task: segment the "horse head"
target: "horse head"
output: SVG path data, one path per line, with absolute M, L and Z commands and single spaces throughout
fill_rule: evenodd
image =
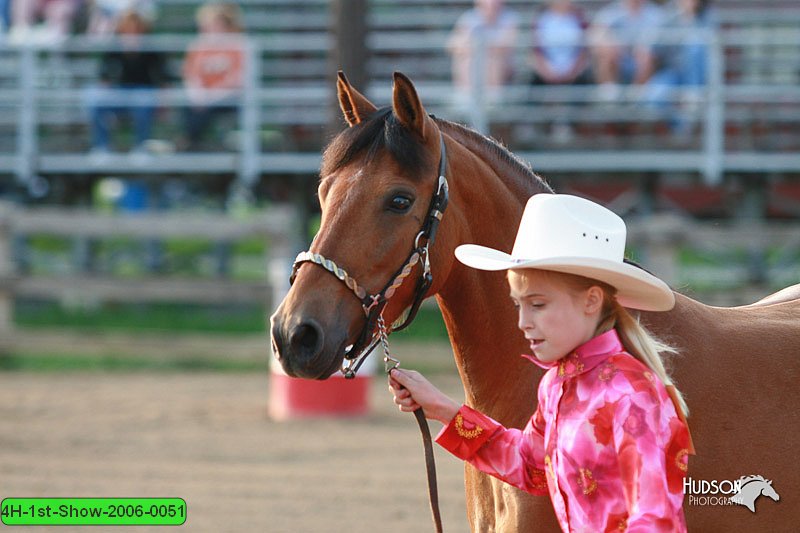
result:
M 284 369 L 291 376 L 323 380 L 340 368 L 346 355 L 350 359 L 376 331 L 374 304 L 380 308 L 379 318 L 390 324 L 412 305 L 427 263 L 434 273 L 441 272 L 453 255 L 439 251 L 441 241 L 453 240 L 443 230 L 438 233 L 436 246 L 425 246 L 432 235 L 420 235 L 430 219 L 436 227 L 446 200 L 446 183 L 442 186 L 437 174 L 445 146 L 435 120 L 428 116 L 411 81 L 401 73 L 394 73 L 392 106 L 379 109 L 349 84 L 345 76 L 340 72 L 337 85 L 339 103 L 348 127 L 334 138 L 324 151 L 317 194 L 321 208 L 321 226 L 308 251 L 300 255 L 294 267 L 292 288 L 271 318 L 273 349 Z M 439 280 L 423 286 L 421 297 L 435 293 Z
M 731 502 L 747 507 L 751 512 L 755 512 L 755 501 L 760 496 L 767 496 L 775 501 L 779 501 L 780 497 L 772 486 L 772 481 L 766 479 L 760 475 L 754 475 L 750 476 L 744 476 L 739 479 L 739 490 L 730 498 Z

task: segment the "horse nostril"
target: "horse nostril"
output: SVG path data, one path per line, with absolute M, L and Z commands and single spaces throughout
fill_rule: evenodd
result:
M 277 356 L 279 356 L 280 352 L 278 345 L 274 337 L 273 337 L 271 341 L 271 343 L 272 353 Z
M 321 350 L 323 336 L 321 327 L 314 320 L 309 320 L 298 325 L 291 334 L 290 345 L 291 351 L 296 354 L 300 354 L 308 359 L 312 359 L 318 355 Z
M 273 354 L 279 358 L 285 353 L 284 350 L 285 347 L 282 334 L 281 333 L 281 328 L 276 324 L 274 324 L 271 329 L 271 342 L 272 350 Z

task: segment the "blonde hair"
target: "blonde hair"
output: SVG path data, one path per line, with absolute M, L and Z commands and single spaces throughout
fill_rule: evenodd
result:
M 661 381 L 665 386 L 673 389 L 679 407 L 684 417 L 688 417 L 689 413 L 688 407 L 683 396 L 675 385 L 667 371 L 661 354 L 676 354 L 677 350 L 654 336 L 625 308 L 616 299 L 616 289 L 610 285 L 600 281 L 574 274 L 532 269 L 508 270 L 509 283 L 524 286 L 528 284 L 528 272 L 535 271 L 563 281 L 567 287 L 575 292 L 582 292 L 594 286 L 601 288 L 604 295 L 600 318 L 594 336 L 616 329 L 625 350 L 646 365 Z
M 240 9 L 236 3 L 224 2 L 214 2 L 205 4 L 198 8 L 196 15 L 196 20 L 198 25 L 202 25 L 205 20 L 220 20 L 229 32 L 240 32 L 242 29 Z

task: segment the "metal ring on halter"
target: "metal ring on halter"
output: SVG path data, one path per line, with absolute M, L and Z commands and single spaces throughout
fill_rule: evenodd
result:
M 422 237 L 425 236 L 425 231 L 420 231 L 415 238 L 414 243 L 414 248 L 419 250 L 420 246 L 419 242 Z M 427 249 L 427 244 L 426 247 Z
M 384 356 L 384 370 L 387 375 L 393 370 L 400 366 L 400 361 L 392 356 Z
M 430 241 L 426 243 L 424 247 L 421 247 L 419 243 L 420 239 L 425 236 L 425 231 L 420 231 L 417 235 L 414 242 L 414 248 L 419 251 L 420 255 L 424 256 L 423 269 L 423 276 L 430 273 L 430 258 L 429 247 Z

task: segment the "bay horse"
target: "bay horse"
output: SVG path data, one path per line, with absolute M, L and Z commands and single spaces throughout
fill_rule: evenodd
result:
M 345 279 L 372 293 L 385 287 L 405 261 L 437 189 L 437 164 L 443 164 L 449 187 L 449 203 L 428 256 L 433 280 L 425 296 L 435 296 L 444 318 L 467 403 L 509 427 L 522 427 L 536 408 L 536 390 L 542 371 L 519 356 L 528 349 L 517 323 L 504 274 L 469 269 L 454 259 L 454 248 L 465 242 L 509 251 L 526 201 L 532 194 L 552 192 L 550 187 L 525 164 L 498 143 L 466 127 L 427 114 L 411 80 L 395 72 L 391 106 L 379 109 L 339 75 L 337 86 L 340 106 L 349 127 L 337 135 L 324 151 L 318 194 L 322 212 L 321 225 L 310 250 L 338 265 L 341 276 L 319 264 L 297 264 L 292 287 L 270 320 L 273 349 L 289 376 L 324 380 L 341 367 L 347 347 L 355 344 L 365 326 L 364 306 Z M 704 506 L 684 504 L 689 530 L 705 532 L 756 531 L 796 531 L 800 523 L 798 443 L 800 439 L 800 284 L 749 306 L 729 308 L 710 307 L 676 292 L 676 308 L 666 313 L 641 313 L 641 318 L 652 332 L 681 351 L 671 362 L 676 385 L 684 392 L 691 411 L 689 422 L 698 455 L 690 458 L 689 476 L 696 480 L 735 480 L 754 473 L 771 479 L 782 495 L 780 502 L 764 501 L 755 514 L 740 506 Z M 548 498 L 530 495 L 465 466 L 468 519 L 473 531 L 536 532 L 560 531 Z M 388 325 L 413 301 L 414 282 L 402 282 L 382 311 Z M 412 266 L 412 276 L 419 276 L 423 260 Z

